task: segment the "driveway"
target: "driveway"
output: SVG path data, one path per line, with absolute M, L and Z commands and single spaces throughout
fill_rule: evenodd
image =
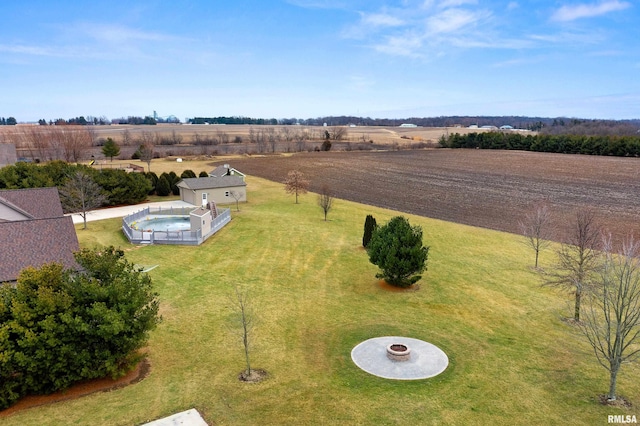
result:
M 136 205 L 125 206 L 106 208 L 89 211 L 87 214 L 87 222 L 113 218 L 120 218 L 136 212 L 142 210 L 147 207 L 160 207 L 164 208 L 175 207 L 196 207 L 189 203 L 179 200 L 174 200 L 172 201 L 156 202 L 136 204 Z M 76 214 L 66 214 L 72 217 L 74 225 L 83 223 L 83 219 L 80 214 L 74 213 Z

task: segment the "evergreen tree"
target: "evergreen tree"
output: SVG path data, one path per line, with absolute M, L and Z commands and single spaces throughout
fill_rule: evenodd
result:
M 109 157 L 113 162 L 113 157 L 115 156 L 117 157 L 120 153 L 120 149 L 118 145 L 113 139 L 109 137 L 106 141 L 102 148 L 102 152 L 105 157 Z
M 364 231 L 362 243 L 365 248 L 367 247 L 371 239 L 374 232 L 377 228 L 377 223 L 375 218 L 371 215 L 367 215 L 364 226 Z
M 381 278 L 391 285 L 399 287 L 409 287 L 421 278 L 418 274 L 425 270 L 429 247 L 422 246 L 422 229 L 418 226 L 412 227 L 406 218 L 399 216 L 393 218 L 386 224 L 375 231 L 367 247 L 370 262 L 378 266 L 383 271 L 375 276 Z
M 167 180 L 167 175 L 168 174 L 164 173 L 160 175 L 156 188 L 156 191 L 157 195 L 162 196 L 168 196 L 171 192 L 171 186 L 168 179 Z

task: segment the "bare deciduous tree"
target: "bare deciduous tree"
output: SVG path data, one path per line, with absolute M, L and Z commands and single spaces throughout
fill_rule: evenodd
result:
M 605 243 L 605 253 L 603 265 L 597 285 L 587 299 L 585 312 L 579 326 L 591 345 L 598 361 L 610 374 L 610 382 L 607 400 L 616 400 L 617 375 L 623 363 L 631 362 L 640 356 L 640 242 L 629 238 L 623 245 L 620 253 L 613 254 L 610 236 Z
M 293 170 L 288 172 L 287 178 L 283 182 L 285 186 L 285 191 L 290 194 L 295 194 L 296 199 L 295 203 L 298 204 L 298 196 L 307 193 L 309 185 L 309 181 L 305 178 L 303 173 L 298 170 Z
M 540 251 L 549 246 L 552 233 L 552 229 L 551 214 L 548 207 L 545 203 L 539 203 L 533 207 L 533 211 L 525 215 L 524 219 L 519 224 L 522 233 L 525 238 L 525 242 L 527 246 L 532 248 L 535 252 L 535 268 L 538 268 L 538 264 Z
M 275 128 L 271 127 L 268 127 L 266 131 L 266 137 L 268 141 L 272 153 L 275 153 L 277 145 L 277 143 L 279 139 L 279 134 L 277 133 Z
M 81 171 L 77 171 L 59 190 L 62 205 L 66 211 L 80 214 L 83 219 L 84 225 L 83 229 L 87 229 L 87 212 L 101 206 L 107 199 L 103 192 L 103 189 L 93 180 L 91 176 Z
M 287 142 L 291 142 L 294 138 L 294 134 L 290 126 L 284 126 L 279 129 L 281 139 Z
M 19 139 L 22 145 L 27 147 L 33 160 L 39 159 L 43 161 L 51 159 L 50 150 L 50 139 L 47 132 L 40 127 L 29 126 L 22 129 L 22 131 L 19 135 Z
M 318 205 L 323 209 L 324 215 L 324 220 L 327 221 L 327 216 L 332 207 L 334 198 L 331 191 L 328 186 L 329 185 L 323 184 L 318 195 Z
M 260 370 L 252 370 L 250 359 L 251 337 L 255 320 L 255 316 L 250 303 L 250 298 L 246 289 L 241 289 L 236 286 L 234 290 L 234 293 L 230 298 L 234 310 L 238 315 L 238 321 L 240 325 L 241 333 L 241 337 L 243 344 L 246 366 L 246 370 L 240 374 L 240 379 L 247 381 L 255 381 L 261 379 L 253 373 Z
M 598 257 L 601 246 L 601 231 L 599 226 L 596 222 L 594 213 L 590 210 L 582 210 L 577 212 L 575 220 L 572 224 L 568 235 L 569 241 L 563 244 L 557 252 L 557 263 L 551 272 L 545 274 L 545 284 L 559 287 L 575 292 L 574 318 L 576 322 L 580 321 L 581 300 L 583 293 L 587 292 L 598 267 Z
M 346 136 L 347 132 L 347 128 L 343 126 L 334 126 L 330 128 L 330 138 L 335 141 L 339 141 L 343 139 Z
M 93 142 L 92 134 L 87 130 L 87 126 L 61 126 L 59 127 L 54 127 L 53 138 L 56 142 L 56 146 L 61 153 L 65 161 L 70 162 L 77 162 L 82 156 L 82 152 L 91 147 Z
M 126 128 L 122 134 L 122 145 L 125 146 L 130 146 L 132 143 L 132 139 L 131 132 L 127 129 Z
M 239 200 L 243 198 L 244 193 L 240 191 L 232 190 L 229 193 L 236 202 L 236 211 L 239 211 Z
M 150 172 L 150 164 L 153 158 L 154 154 L 154 145 L 151 143 L 143 143 L 139 148 L 138 152 L 140 156 L 141 161 L 143 161 L 147 163 L 148 167 L 148 172 Z

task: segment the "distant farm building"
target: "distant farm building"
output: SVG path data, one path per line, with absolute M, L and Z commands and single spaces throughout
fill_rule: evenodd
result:
M 399 127 L 406 128 L 414 128 L 419 127 L 415 124 L 409 123 L 404 123 L 399 126 Z

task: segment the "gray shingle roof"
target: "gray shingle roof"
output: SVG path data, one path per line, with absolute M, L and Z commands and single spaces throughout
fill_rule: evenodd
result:
M 71 217 L 60 216 L 62 217 L 6 222 L 0 222 L 0 282 L 16 280 L 21 270 L 27 266 L 39 267 L 47 263 L 54 262 L 62 263 L 67 268 L 79 268 L 72 254 L 80 249 L 73 222 Z
M 240 176 L 223 176 L 220 177 L 184 178 L 176 185 L 179 187 L 194 190 L 220 188 L 233 187 L 246 186 L 246 184 Z
M 12 204 L 36 219 L 51 218 L 63 216 L 63 210 L 60 201 L 58 190 L 54 187 L 48 188 L 38 188 L 10 190 L 0 190 L 0 202 L 7 201 L 6 205 Z
M 227 168 L 223 165 L 220 165 L 208 174 L 213 177 L 221 177 L 227 175 L 230 169 L 231 170 L 236 173 L 242 176 L 244 176 L 244 174 L 236 169 L 232 167 Z

